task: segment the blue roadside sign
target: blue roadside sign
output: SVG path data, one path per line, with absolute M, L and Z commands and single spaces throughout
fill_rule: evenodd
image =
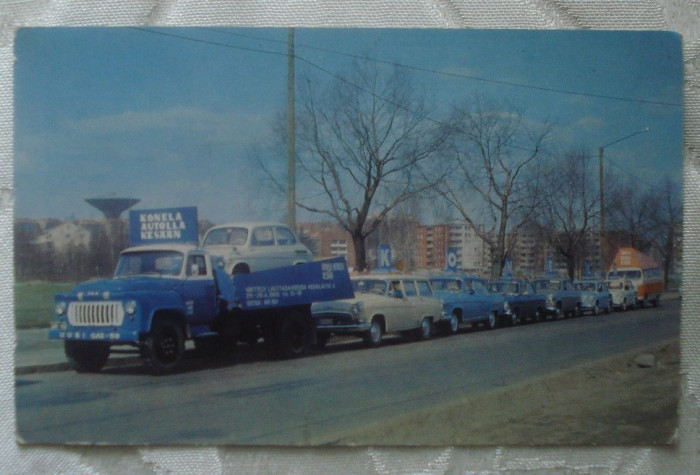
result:
M 452 272 L 457 272 L 457 249 L 453 248 L 448 248 L 446 254 L 446 270 Z
M 199 238 L 198 233 L 197 207 L 180 207 L 176 208 L 150 209 L 146 210 L 131 210 L 129 216 L 129 241 L 131 245 L 174 243 L 197 243 Z

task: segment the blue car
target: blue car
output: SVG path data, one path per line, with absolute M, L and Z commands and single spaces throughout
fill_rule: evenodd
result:
M 527 319 L 531 319 L 537 322 L 541 321 L 545 316 L 545 312 L 547 300 L 545 294 L 537 293 L 532 283 L 526 281 L 508 280 L 502 280 L 498 281 L 493 281 L 488 284 L 490 292 L 502 295 L 504 299 L 502 314 L 514 325 Z
M 599 315 L 601 312 L 610 313 L 612 308 L 612 298 L 610 290 L 606 281 L 602 280 L 583 280 L 574 283 L 576 289 L 580 292 L 582 305 L 581 306 L 581 312 L 590 311 L 592 315 Z
M 486 282 L 476 276 L 453 274 L 455 275 L 434 275 L 429 278 L 433 288 L 434 296 L 443 301 L 443 321 L 448 321 L 448 331 L 453 334 L 458 331 L 460 324 L 485 322 L 492 328 L 496 327 L 503 310 L 503 298 L 499 295 L 489 293 Z

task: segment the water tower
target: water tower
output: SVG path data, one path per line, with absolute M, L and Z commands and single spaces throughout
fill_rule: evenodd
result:
M 115 219 L 119 219 L 121 213 L 130 208 L 140 201 L 140 199 L 130 198 L 114 198 L 110 197 L 108 198 L 86 198 L 85 201 L 102 212 L 107 220 Z

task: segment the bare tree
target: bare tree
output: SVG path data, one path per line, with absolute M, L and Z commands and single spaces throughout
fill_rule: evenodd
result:
M 654 225 L 655 234 L 653 238 L 654 245 L 658 250 L 661 257 L 664 276 L 664 281 L 667 282 L 677 253 L 681 251 L 679 247 L 679 235 L 683 212 L 681 191 L 678 183 L 666 178 L 663 183 L 650 192 L 656 197 L 657 206 L 651 211 L 651 219 Z
M 297 168 L 298 172 L 297 205 L 308 211 L 329 217 L 336 221 L 351 235 L 356 255 L 356 269 L 367 269 L 366 237 L 373 233 L 397 205 L 434 187 L 442 178 L 434 173 L 444 169 L 436 165 L 451 131 L 428 117 L 430 110 L 422 96 L 415 91 L 408 76 L 395 68 L 389 73 L 368 62 L 356 62 L 348 76 L 336 75 L 328 88 L 319 89 L 317 84 L 307 80 L 302 88 L 301 103 L 297 110 Z
M 548 183 L 547 192 L 542 193 L 542 204 L 538 215 L 541 228 L 549 243 L 565 260 L 569 277 L 574 279 L 590 247 L 588 238 L 598 219 L 599 213 L 599 202 L 598 185 L 591 164 L 590 156 L 584 152 L 570 152 L 560 159 L 551 160 L 546 174 Z
M 478 97 L 473 103 L 456 108 L 454 115 L 454 128 L 457 132 L 454 146 L 453 163 L 455 168 L 441 188 L 445 197 L 491 250 L 491 278 L 501 277 L 506 257 L 516 244 L 508 239 L 509 233 L 517 233 L 519 227 L 531 219 L 538 198 L 539 162 L 543 144 L 549 133 L 550 127 L 546 122 L 534 127 L 527 125 L 522 112 Z
M 647 187 L 641 186 L 639 181 L 625 177 L 609 175 L 606 178 L 606 218 L 609 228 L 616 237 L 616 247 L 631 247 L 644 252 L 649 252 L 653 244 L 656 224 L 652 218 L 654 214 L 649 211 L 657 208 L 658 198 L 655 194 L 657 190 L 651 193 Z

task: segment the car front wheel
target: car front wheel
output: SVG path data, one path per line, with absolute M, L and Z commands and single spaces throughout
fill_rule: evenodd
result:
M 420 339 L 425 340 L 431 338 L 432 334 L 432 323 L 430 319 L 426 318 L 424 318 L 421 323 L 420 329 L 419 330 L 420 334 L 419 332 Z
M 382 326 L 379 320 L 375 318 L 372 320 L 370 328 L 363 336 L 363 340 L 366 347 L 376 347 L 380 345 L 382 340 L 382 335 L 383 331 Z
M 495 312 L 491 312 L 488 317 L 488 318 L 487 322 L 489 329 L 496 329 L 498 326 L 499 321 L 498 316 Z

